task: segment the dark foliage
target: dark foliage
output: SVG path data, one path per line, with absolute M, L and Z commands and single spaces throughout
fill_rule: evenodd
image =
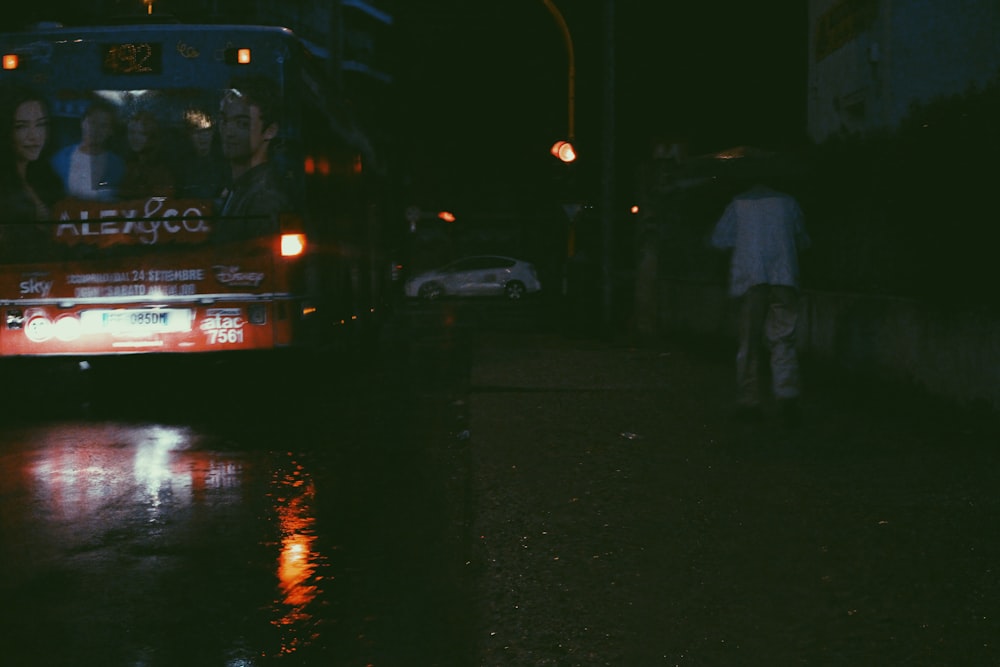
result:
M 809 175 L 800 196 L 815 245 L 803 267 L 805 284 L 812 288 L 906 296 L 936 304 L 961 306 L 991 303 L 989 291 L 995 281 L 993 266 L 998 223 L 992 198 L 997 179 L 996 161 L 1000 152 L 1000 76 L 987 87 L 917 105 L 894 133 L 839 139 L 813 148 L 808 159 Z
M 940 307 L 990 306 L 995 275 L 993 265 L 1000 233 L 994 196 L 998 183 L 1000 145 L 1000 74 L 984 88 L 914 106 L 896 130 L 841 138 L 769 158 L 744 158 L 708 166 L 709 183 L 679 192 L 654 196 L 660 241 L 660 274 L 676 279 L 725 280 L 725 263 L 717 262 L 704 242 L 729 198 L 752 180 L 764 179 L 796 196 L 802 205 L 813 246 L 802 259 L 802 283 L 806 289 L 909 297 Z

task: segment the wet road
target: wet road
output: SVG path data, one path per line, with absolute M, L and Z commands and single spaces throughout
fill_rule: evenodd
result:
M 729 359 L 684 340 L 641 346 L 550 333 L 559 314 L 540 305 L 513 310 L 503 305 L 440 304 L 403 308 L 387 330 L 375 365 L 365 356 L 317 360 L 306 367 L 317 388 L 309 392 L 282 367 L 95 369 L 96 375 L 6 374 L 21 404 L 7 414 L 0 442 L 0 615 L 4 631 L 0 665 L 401 667 L 679 665 L 997 665 L 1000 610 L 997 426 L 872 386 L 830 383 L 811 365 L 802 427 L 788 430 L 772 419 L 750 425 L 728 419 L 732 373 Z
M 451 386 L 466 373 L 457 327 L 439 326 L 448 309 L 416 310 L 397 321 L 379 360 L 326 358 L 309 373 L 313 388 L 305 392 L 281 370 L 186 367 L 93 368 L 82 374 L 59 368 L 37 376 L 32 391 L 18 391 L 19 407 L 9 415 L 0 442 L 0 616 L 4 630 L 1 665 L 136 667 L 295 665 L 468 665 L 470 646 L 464 544 L 465 481 L 461 457 L 462 426 Z
M 1000 433 L 996 421 L 946 407 L 902 387 L 826 374 L 814 363 L 807 364 L 802 424 L 787 428 L 770 404 L 760 423 L 731 419 L 734 389 L 731 351 L 691 340 L 665 340 L 642 346 L 550 335 L 508 337 L 483 335 L 477 340 L 469 398 L 476 508 L 473 532 L 481 612 L 479 665 L 491 667 L 533 665 L 577 667 L 693 665 L 702 667 L 800 665 L 906 665 L 937 667 L 1000 665 L 1000 544 L 995 527 L 1000 516 Z

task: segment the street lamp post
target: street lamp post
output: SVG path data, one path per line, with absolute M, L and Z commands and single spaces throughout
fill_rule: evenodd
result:
M 567 54 L 567 132 L 566 139 L 556 141 L 550 149 L 550 153 L 561 162 L 568 164 L 574 162 L 577 156 L 574 144 L 575 138 L 575 56 L 571 32 L 561 12 L 552 0 L 541 0 L 554 19 L 563 37 Z M 580 207 L 578 203 L 572 202 L 562 204 L 567 215 L 566 262 L 572 262 L 576 253 L 576 220 Z M 569 292 L 569 264 L 565 263 L 562 272 L 562 295 L 567 296 Z
M 605 335 L 610 335 L 612 324 L 613 287 L 612 247 L 614 240 L 613 232 L 615 205 L 615 95 L 615 47 L 614 34 L 615 12 L 615 0 L 604 0 L 604 56 L 605 60 L 604 101 L 602 189 L 602 209 L 601 213 L 602 243 L 602 322 Z
M 552 154 L 564 162 L 572 162 L 576 156 L 573 144 L 575 140 L 575 57 L 572 37 L 567 24 L 561 12 L 551 0 L 541 0 L 555 20 L 563 36 L 567 52 L 568 69 L 567 78 L 567 95 L 568 103 L 567 138 L 554 144 L 551 150 Z
M 613 285 L 612 256 L 614 197 L 615 128 L 614 99 L 615 95 L 614 58 L 615 53 L 614 34 L 615 0 L 604 0 L 605 37 L 604 44 L 605 68 L 606 76 L 604 82 L 604 142 L 602 154 L 603 168 L 602 175 L 601 238 L 602 328 L 608 334 L 612 325 Z M 551 149 L 552 154 L 564 162 L 572 162 L 577 156 L 572 143 L 575 139 L 575 61 L 572 37 L 567 24 L 561 13 L 551 0 L 541 0 L 555 20 L 563 35 L 567 50 L 568 70 L 568 140 L 557 142 Z M 567 257 L 572 257 L 574 253 L 574 221 L 570 220 Z

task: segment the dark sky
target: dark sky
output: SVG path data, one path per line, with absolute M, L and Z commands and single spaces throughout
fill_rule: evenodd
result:
M 733 1 L 615 0 L 611 30 L 605 0 L 554 0 L 570 28 L 575 54 L 575 118 L 580 170 L 593 172 L 601 156 L 609 120 L 606 92 L 613 87 L 614 152 L 623 171 L 647 154 L 652 137 L 677 138 L 689 143 L 694 153 L 743 144 L 783 144 L 799 140 L 804 134 L 807 25 L 803 0 Z M 567 85 L 567 53 L 560 30 L 542 0 L 508 0 L 492 3 L 457 0 L 424 0 L 419 3 L 402 3 L 396 12 L 403 135 L 415 159 L 414 170 L 440 178 L 510 178 L 515 171 L 528 179 L 537 177 L 534 168 L 549 168 L 548 146 L 565 135 L 568 122 Z

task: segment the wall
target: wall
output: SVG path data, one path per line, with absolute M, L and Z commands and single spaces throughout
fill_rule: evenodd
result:
M 809 0 L 810 43 L 808 69 L 808 135 L 817 144 L 837 135 L 870 132 L 882 128 L 895 129 L 915 102 L 925 103 L 937 97 L 965 93 L 972 85 L 983 87 L 997 74 L 1000 63 L 1000 3 L 995 0 Z
M 934 311 L 915 301 L 897 298 L 812 291 L 802 293 L 799 346 L 804 356 L 849 372 L 911 385 L 950 402 L 967 406 L 984 406 L 1000 414 L 1000 313 Z M 727 296 L 723 285 L 665 280 L 659 282 L 659 323 L 662 332 L 700 335 L 729 339 L 735 336 L 734 304 Z

